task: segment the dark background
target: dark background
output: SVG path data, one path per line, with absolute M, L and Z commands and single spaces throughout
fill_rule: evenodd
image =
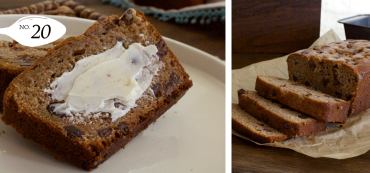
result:
M 308 48 L 315 40 L 319 38 L 320 28 L 321 0 L 257 0 L 233 0 L 232 3 L 232 54 L 232 69 L 240 68 L 260 61 L 267 60 L 282 56 L 296 51 L 302 49 Z

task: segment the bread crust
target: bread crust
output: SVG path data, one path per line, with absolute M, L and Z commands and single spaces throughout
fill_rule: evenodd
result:
M 348 113 L 350 102 L 346 101 L 339 102 L 335 104 L 331 104 L 317 101 L 308 97 L 304 97 L 299 94 L 293 92 L 285 89 L 281 87 L 277 87 L 269 83 L 262 80 L 260 76 L 258 76 L 256 81 L 256 85 L 255 90 L 261 95 L 267 98 L 275 100 L 291 108 L 311 116 L 317 119 L 326 123 L 329 122 L 336 122 L 345 123 Z

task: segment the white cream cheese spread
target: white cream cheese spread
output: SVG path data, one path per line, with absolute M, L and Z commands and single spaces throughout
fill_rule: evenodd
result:
M 71 119 L 76 120 L 91 116 L 97 117 L 105 115 L 104 113 L 110 113 L 112 122 L 125 115 L 132 108 L 136 106 L 136 102 L 150 86 L 153 78 L 157 74 L 163 63 L 159 62 L 159 58 L 156 54 L 158 51 L 155 45 L 150 45 L 145 47 L 138 43 L 131 44 L 128 49 L 124 48 L 119 41 L 113 48 L 99 54 L 86 57 L 76 62 L 74 69 L 70 72 L 66 72 L 52 82 L 49 89 L 45 89 L 44 91 L 51 94 L 53 100 L 64 101 L 64 103 L 53 103 L 55 113 L 64 114 Z

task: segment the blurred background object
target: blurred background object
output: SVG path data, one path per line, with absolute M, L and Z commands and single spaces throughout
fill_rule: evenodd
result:
M 218 22 L 225 23 L 225 0 L 183 0 L 179 1 L 167 0 L 158 0 L 154 1 L 150 0 L 102 0 L 105 2 L 109 2 L 113 5 L 120 6 L 123 8 L 136 8 L 141 10 L 146 14 L 153 14 L 154 17 L 160 19 L 158 20 L 167 21 L 173 19 L 177 23 L 189 23 L 193 24 L 197 23 L 204 24 L 208 24 Z
M 0 8 L 0 14 L 37 14 L 60 15 L 85 18 L 95 20 L 104 20 L 105 17 L 114 14 L 120 16 L 125 12 L 126 8 L 121 8 L 118 4 L 114 5 L 113 1 L 120 2 L 122 0 L 113 0 L 110 2 L 102 2 L 102 0 L 56 0 L 60 3 L 56 5 L 55 0 L 50 1 L 40 0 L 0 0 L 1 5 Z M 213 22 L 207 25 L 202 25 L 198 23 L 191 24 L 187 23 L 182 24 L 176 23 L 175 19 L 171 20 L 162 21 L 155 18 L 155 15 L 148 14 L 147 17 L 148 21 L 153 24 L 156 28 L 163 36 L 168 37 L 202 50 L 223 60 L 225 59 L 225 26 L 224 22 Z
M 232 5 L 232 40 L 233 64 L 232 69 L 240 68 L 257 62 L 274 58 L 302 49 L 309 47 L 320 35 L 320 22 L 321 0 L 312 0 L 308 1 L 302 0 L 262 0 L 258 1 L 250 0 L 233 0 Z

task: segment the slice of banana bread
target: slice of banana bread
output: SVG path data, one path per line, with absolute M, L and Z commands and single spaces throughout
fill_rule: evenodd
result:
M 4 112 L 3 111 L 3 96 L 6 89 L 11 81 L 22 72 L 27 68 L 30 67 L 37 58 L 45 56 L 48 50 L 61 42 L 64 39 L 60 39 L 56 41 L 42 46 L 34 47 L 30 47 L 24 46 L 15 41 L 11 42 L 5 41 L 0 41 L 0 113 Z
M 284 140 L 288 138 L 288 136 L 280 132 L 261 121 L 259 121 L 249 114 L 240 108 L 238 104 L 232 104 L 232 128 L 238 132 L 239 133 L 251 138 L 252 139 L 258 142 L 263 143 L 272 143 L 276 141 L 277 142 Z
M 315 88 L 318 90 L 330 95 L 352 102 L 349 112 L 349 116 L 355 115 L 369 108 L 370 108 L 370 92 L 367 91 L 370 86 L 370 41 L 366 40 L 347 40 L 345 41 L 331 43 L 327 45 L 318 46 L 303 51 L 299 53 L 295 53 L 290 55 L 287 60 L 288 65 L 289 79 Z
M 256 82 L 256 86 L 255 88 L 259 95 L 261 95 L 267 98 L 275 100 L 293 109 L 301 112 L 311 116 L 321 121 L 328 122 L 339 122 L 344 123 L 346 120 L 350 103 L 350 101 L 342 100 L 315 90 L 311 87 L 305 86 L 293 81 L 272 76 L 258 76 Z
M 4 96 L 4 114 L 2 119 L 5 123 L 14 127 L 25 138 L 30 140 L 55 154 L 57 158 L 61 158 L 87 170 L 92 170 L 109 158 L 158 118 L 180 99 L 193 84 L 188 75 L 159 33 L 147 20 L 142 12 L 133 9 L 129 9 L 120 17 L 113 15 L 106 20 L 97 22 L 87 29 L 83 35 L 68 38 L 48 52 L 46 56 L 38 59 L 33 65 L 11 82 Z M 152 55 L 144 51 L 138 52 L 145 62 L 150 58 L 156 58 L 155 64 L 161 64 L 159 70 L 148 74 L 156 73 L 140 98 L 133 103 L 137 104 L 125 114 L 117 119 L 113 119 L 112 114 L 105 112 L 97 112 L 82 116 L 79 111 L 70 115 L 56 111 L 56 104 L 65 103 L 69 100 L 63 100 L 53 99 L 54 95 L 45 91 L 50 88 L 57 90 L 60 86 L 50 86 L 54 81 L 61 79 L 63 75 L 68 74 L 75 69 L 81 68 L 79 62 L 99 54 L 112 50 L 118 45 L 121 51 L 125 48 L 129 53 L 132 45 L 139 45 L 154 48 L 158 51 Z M 114 105 L 113 109 L 126 109 L 126 105 L 122 104 L 121 100 L 115 98 L 107 100 L 110 105 Z M 137 62 L 136 56 L 126 56 L 133 59 L 128 65 L 136 66 L 142 62 Z M 94 86 L 109 86 L 114 84 L 102 84 L 98 81 Z M 140 71 L 148 71 L 151 67 L 145 66 Z M 144 76 L 131 80 L 138 83 Z M 126 66 L 120 69 L 112 69 L 112 73 L 126 68 Z M 79 117 L 85 121 L 71 121 Z M 144 75 L 149 73 L 140 73 Z
M 307 136 L 324 130 L 327 123 L 322 122 L 298 112 L 295 111 L 275 101 L 263 98 L 264 97 L 259 96 L 257 92 L 253 91 L 245 90 L 241 89 L 238 90 L 239 102 L 240 107 L 254 117 L 260 121 L 264 122 L 270 126 L 291 137 Z

